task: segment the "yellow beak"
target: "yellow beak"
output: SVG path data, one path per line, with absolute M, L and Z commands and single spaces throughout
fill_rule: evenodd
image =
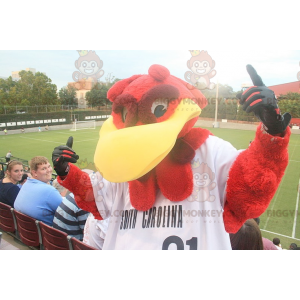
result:
M 175 112 L 167 121 L 160 123 L 132 127 L 118 130 L 113 123 L 112 117 L 107 120 L 103 125 L 100 131 L 100 137 L 95 154 L 94 161 L 97 168 L 104 178 L 111 182 L 118 183 L 132 181 L 142 177 L 157 166 L 169 153 L 174 146 L 180 132 L 186 123 L 190 120 L 200 115 L 201 111 L 200 107 L 190 99 L 186 99 L 181 101 Z

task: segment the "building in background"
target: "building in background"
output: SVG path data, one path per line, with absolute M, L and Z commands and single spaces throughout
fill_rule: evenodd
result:
M 281 95 L 285 95 L 289 93 L 299 93 L 300 95 L 300 81 L 296 81 L 296 82 L 287 83 L 278 85 L 270 86 L 268 88 L 274 91 L 275 94 L 277 98 L 281 96 Z M 254 85 L 251 83 L 243 83 L 241 86 L 242 90 L 244 91 Z
M 287 83 L 279 85 L 269 86 L 270 89 L 273 90 L 276 96 L 277 97 L 279 97 L 281 95 L 285 95 L 291 92 L 292 93 L 300 93 L 300 81 L 296 81 L 296 82 Z
M 12 75 L 11 75 L 13 79 L 14 80 L 18 80 L 20 79 L 20 75 L 19 74 L 22 70 L 18 71 L 12 71 Z M 27 72 L 29 71 L 33 73 L 34 76 L 36 73 L 36 69 L 34 68 L 27 68 L 23 71 L 27 71 Z M 47 74 L 43 72 L 42 72 L 41 73 L 45 75 Z
M 76 90 L 76 97 L 78 100 L 78 108 L 85 108 L 87 107 L 86 94 L 87 92 L 91 91 L 93 87 L 95 84 L 94 80 L 91 78 L 90 78 L 86 80 L 84 79 L 77 81 L 79 82 L 74 82 L 68 83 L 68 86 L 71 86 L 75 88 Z

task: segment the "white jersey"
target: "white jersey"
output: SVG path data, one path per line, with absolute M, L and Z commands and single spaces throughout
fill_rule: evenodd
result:
M 84 229 L 84 235 L 83 242 L 88 245 L 97 249 L 102 250 L 108 227 L 109 223 L 109 219 L 104 220 L 102 221 L 96 220 L 92 214 L 91 213 L 87 219 Z
M 130 202 L 128 183 L 117 184 L 108 182 L 98 173 L 91 173 L 90 177 L 93 185 L 97 208 L 104 220 L 110 218 L 108 230 L 104 242 L 103 250 L 227 250 L 231 250 L 230 239 L 224 228 L 223 216 L 225 200 L 226 184 L 230 168 L 241 151 L 237 151 L 231 144 L 211 135 L 202 146 L 196 151 L 196 155 L 192 163 L 194 178 L 194 190 L 192 195 L 184 201 L 175 203 L 165 198 L 159 190 L 155 204 L 149 211 L 141 212 L 133 208 Z

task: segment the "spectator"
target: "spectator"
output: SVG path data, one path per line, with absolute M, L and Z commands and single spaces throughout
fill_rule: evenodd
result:
M 76 238 L 82 241 L 83 239 L 83 232 L 87 218 L 88 218 L 89 213 L 79 208 L 76 203 L 74 199 L 74 195 L 69 193 L 69 191 L 62 186 L 54 179 L 52 186 L 58 190 L 63 199 L 61 203 L 58 207 L 55 213 L 53 223 L 53 227 L 66 233 L 71 236 Z
M 47 131 L 49 130 L 49 126 L 47 124 L 45 127 L 46 132 Z
M 240 230 L 235 234 L 230 234 L 230 239 L 233 251 L 234 250 L 263 250 L 263 244 L 261 232 L 255 220 L 251 219 L 247 220 Z
M 268 239 L 267 239 L 263 237 L 262 239 L 263 241 L 263 246 L 264 250 L 278 250 L 274 244 L 273 243 L 273 242 Z M 254 219 L 259 227 L 260 224 L 260 218 L 256 218 Z
M 17 185 L 17 183 L 21 180 L 23 173 L 23 166 L 21 162 L 17 161 L 11 161 L 7 164 L 6 177 L 2 180 L 0 182 L 0 202 L 12 206 L 10 207 L 14 207 L 15 200 L 20 190 L 20 189 Z
M 283 250 L 281 244 L 280 243 L 280 239 L 278 238 L 274 238 L 273 241 L 273 243 L 278 250 Z
M 15 202 L 15 209 L 31 217 L 41 221 L 50 226 L 52 226 L 54 215 L 57 208 L 62 201 L 62 198 L 59 193 L 55 188 L 48 184 L 52 177 L 52 168 L 47 158 L 39 156 L 34 158 L 29 162 L 30 166 L 31 174 L 33 179 L 28 179 L 26 183 L 23 186 Z
M 3 166 L 4 165 L 0 164 L 0 181 L 3 177 L 4 179 L 4 173 Z
M 104 243 L 110 220 L 111 219 L 108 219 L 101 221 L 95 219 L 92 213 L 91 213 L 88 218 L 85 225 L 83 243 L 100 250 L 104 249 L 103 248 Z
M 41 127 L 39 125 L 38 130 L 38 132 L 41 132 Z
M 71 193 L 69 191 L 58 183 L 57 179 L 53 180 L 51 185 L 59 192 L 63 199 L 65 199 L 67 195 L 67 194 Z
M 11 160 L 12 154 L 10 150 L 9 150 L 8 154 L 7 152 L 5 159 L 6 157 L 6 162 L 9 162 Z
M 4 132 L 4 134 L 7 135 L 7 129 L 5 127 Z
M 21 127 L 21 133 L 25 133 L 25 131 L 24 127 Z
M 23 185 L 24 185 L 28 178 L 32 178 L 31 177 L 30 173 L 23 173 L 23 175 L 20 181 L 19 182 L 18 187 L 21 189 Z
M 298 244 L 292 243 L 290 246 L 289 250 L 300 250 L 300 248 L 296 245 Z

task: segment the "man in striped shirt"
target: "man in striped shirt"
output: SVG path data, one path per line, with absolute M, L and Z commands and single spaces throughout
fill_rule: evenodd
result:
M 58 207 L 55 213 L 53 223 L 53 228 L 60 230 L 77 239 L 81 241 L 83 240 L 83 232 L 86 221 L 90 213 L 79 208 L 75 202 L 73 194 L 70 194 L 64 197 L 68 191 L 57 183 L 56 179 L 53 183 L 53 186 L 58 189 L 63 198 L 62 203 Z

